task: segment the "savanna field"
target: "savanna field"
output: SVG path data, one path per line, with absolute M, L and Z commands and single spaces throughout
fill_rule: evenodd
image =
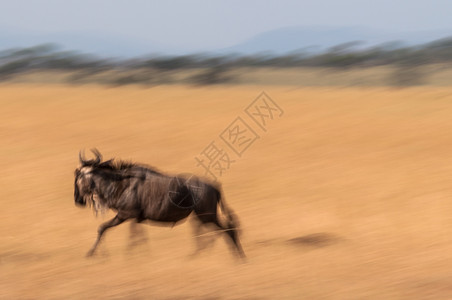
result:
M 246 85 L 203 87 L 168 85 L 146 88 L 136 86 L 106 87 L 95 85 L 80 85 L 7 83 L 0 86 L 0 186 L 1 190 L 0 247 L 0 299 L 379 299 L 452 299 L 452 88 L 431 86 L 406 88 L 376 87 L 313 87 Z M 86 259 L 85 254 L 94 242 L 98 225 L 113 216 L 112 212 L 96 218 L 92 211 L 74 206 L 74 171 L 78 164 L 78 152 L 96 147 L 108 159 L 114 157 L 148 164 L 170 174 L 189 173 L 204 175 L 204 171 L 195 160 L 212 141 L 226 150 L 233 161 L 220 178 L 227 203 L 240 219 L 241 241 L 248 260 L 242 262 L 234 257 L 222 236 L 217 237 L 213 246 L 194 256 L 190 255 L 195 248 L 191 220 L 174 227 L 140 225 L 142 242 L 133 244 L 128 222 L 108 231 L 95 256 Z M 237 117 L 241 117 L 260 136 L 240 157 L 230 150 L 219 136 Z M 284 112 L 282 116 L 269 120 L 265 132 L 243 111 L 264 90 Z M 208 234 L 202 237 L 209 240 L 217 236 Z

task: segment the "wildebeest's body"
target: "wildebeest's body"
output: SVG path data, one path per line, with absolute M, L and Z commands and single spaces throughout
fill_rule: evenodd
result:
M 203 223 L 211 223 L 224 230 L 231 239 L 240 255 L 244 255 L 237 237 L 235 219 L 230 210 L 225 206 L 221 197 L 221 191 L 220 187 L 194 176 L 187 177 L 183 176 L 170 176 L 159 172 L 149 167 L 141 165 L 120 162 L 116 164 L 112 161 L 101 162 L 101 155 L 95 150 L 96 160 L 87 161 L 80 157 L 81 167 L 76 170 L 75 187 L 74 194 L 76 203 L 80 205 L 86 205 L 86 200 L 92 201 L 95 208 L 112 209 L 118 213 L 114 218 L 100 226 L 98 238 L 92 249 L 90 250 L 89 255 L 93 254 L 99 242 L 104 231 L 109 228 L 120 224 L 129 219 L 134 219 L 138 222 L 146 220 L 175 223 L 186 218 L 194 211 L 198 219 Z M 221 225 L 217 218 L 217 204 L 219 204 L 226 216 L 228 222 L 226 226 Z

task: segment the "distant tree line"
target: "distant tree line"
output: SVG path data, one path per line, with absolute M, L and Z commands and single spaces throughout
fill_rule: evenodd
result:
M 390 65 L 394 66 L 399 74 L 394 74 L 398 78 L 413 76 L 417 79 L 405 78 L 408 84 L 415 84 L 420 74 L 416 75 L 419 66 L 436 63 L 452 63 L 452 37 L 421 45 L 408 47 L 397 43 L 389 43 L 369 48 L 358 48 L 356 42 L 341 44 L 321 53 L 309 53 L 302 51 L 277 56 L 269 54 L 243 55 L 227 55 L 217 56 L 196 54 L 192 55 L 126 59 L 114 59 L 102 58 L 70 51 L 58 51 L 58 47 L 48 44 L 22 49 L 12 49 L 0 51 L 0 80 L 7 80 L 19 74 L 32 71 L 68 71 L 76 73 L 71 77 L 74 81 L 106 71 L 122 72 L 120 76 L 116 76 L 113 83 L 120 84 L 126 84 L 140 82 L 145 84 L 155 81 L 155 77 L 164 78 L 166 74 L 176 71 L 185 70 L 199 70 L 191 79 L 193 84 L 211 84 L 227 82 L 233 80 L 228 74 L 230 70 L 243 67 L 250 68 L 270 67 L 276 68 L 319 67 L 337 68 L 341 69 Z

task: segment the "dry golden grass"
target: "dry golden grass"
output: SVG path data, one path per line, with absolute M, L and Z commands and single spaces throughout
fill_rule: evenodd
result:
M 452 118 L 452 92 L 450 88 L 374 89 L 269 87 L 265 90 L 285 111 L 284 115 L 270 124 L 266 133 L 239 158 L 221 178 L 228 203 L 241 218 L 242 243 L 249 259 L 245 264 L 236 261 L 221 238 L 209 249 L 194 258 L 188 258 L 194 248 L 190 222 L 172 228 L 142 225 L 149 242 L 129 249 L 129 225 L 125 224 L 108 231 L 96 257 L 86 259 L 84 255 L 94 241 L 101 218 L 96 219 L 90 211 L 75 207 L 73 197 L 73 172 L 77 165 L 79 149 L 97 147 L 106 158 L 115 157 L 148 163 L 168 172 L 202 172 L 193 159 L 238 116 L 244 116 L 243 109 L 262 91 L 262 86 L 195 88 L 180 86 L 162 86 L 150 89 L 131 87 L 116 88 L 25 85 L 0 85 L 0 167 L 1 171 L 0 266 L 0 299 L 448 299 L 452 298 Z

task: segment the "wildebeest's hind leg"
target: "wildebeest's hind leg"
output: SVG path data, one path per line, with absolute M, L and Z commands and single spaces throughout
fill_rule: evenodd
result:
M 200 221 L 205 224 L 209 224 L 209 223 L 213 224 L 222 231 L 225 232 L 235 247 L 236 252 L 240 257 L 245 258 L 245 255 L 240 243 L 238 236 L 237 230 L 233 221 L 231 220 L 229 221 L 227 226 L 224 226 L 220 224 L 215 213 L 208 214 L 196 213 L 197 216 Z
M 104 223 L 99 226 L 97 239 L 91 249 L 88 251 L 87 256 L 92 256 L 94 253 L 101 239 L 103 234 L 107 229 L 118 225 L 124 222 L 126 219 L 119 217 L 118 213 L 114 218 Z
M 238 237 L 238 232 L 236 227 L 234 223 L 230 222 L 229 223 L 226 229 L 224 229 L 226 234 L 227 234 L 232 241 L 236 248 L 237 253 L 241 258 L 245 258 L 246 257 Z M 217 220 L 216 224 L 219 225 Z M 222 228 L 224 227 L 219 227 Z
M 215 240 L 216 239 L 212 236 L 208 236 L 204 237 L 203 231 L 202 228 L 203 223 L 200 222 L 200 220 L 192 218 L 191 221 L 193 225 L 193 231 L 195 240 L 196 248 L 192 254 L 190 256 L 194 257 L 207 247 L 212 245 Z
M 130 229 L 129 242 L 128 246 L 129 250 L 134 248 L 140 244 L 147 242 L 148 238 L 147 239 L 146 233 L 143 228 L 144 227 L 139 224 L 144 220 L 140 218 L 136 218 L 138 219 L 132 221 L 130 225 Z

